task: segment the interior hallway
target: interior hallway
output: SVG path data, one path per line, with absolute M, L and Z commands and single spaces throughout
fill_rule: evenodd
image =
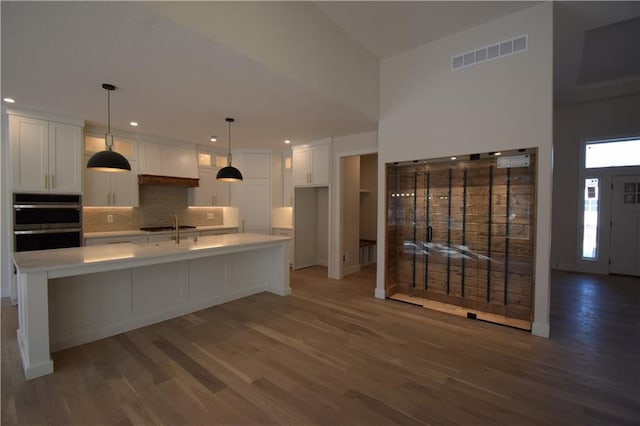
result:
M 384 424 L 591 425 L 640 424 L 640 281 L 636 278 L 553 273 L 551 339 L 543 339 L 519 330 L 453 316 L 394 301 L 373 299 L 375 264 L 341 281 L 326 280 L 326 268 L 312 267 L 291 273 L 293 294 L 286 298 L 264 293 L 53 354 L 55 373 L 25 383 L 16 344 L 16 309 L 2 299 L 2 424 L 243 424 Z

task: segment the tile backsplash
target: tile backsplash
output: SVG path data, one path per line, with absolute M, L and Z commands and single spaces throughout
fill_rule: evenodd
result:
M 223 225 L 223 207 L 188 207 L 188 188 L 158 185 L 140 185 L 139 190 L 139 207 L 86 207 L 83 212 L 83 218 L 84 232 L 99 232 L 120 231 L 138 229 L 143 226 L 162 226 L 171 225 L 177 213 L 180 225 L 208 226 L 217 225 Z M 113 223 L 107 222 L 107 215 L 113 215 Z M 207 219 L 207 213 L 214 213 L 214 219 Z

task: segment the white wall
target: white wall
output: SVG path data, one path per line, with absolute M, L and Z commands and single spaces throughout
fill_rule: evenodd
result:
M 551 188 L 553 73 L 552 67 L 553 37 L 552 4 L 545 3 L 455 34 L 381 61 L 381 109 L 379 127 L 378 196 L 378 212 L 385 212 L 385 163 L 529 147 L 538 147 L 538 171 L 536 256 L 533 334 L 549 336 L 549 271 L 551 212 Z M 521 35 L 527 33 L 529 38 L 528 51 L 455 71 L 451 71 L 451 56 Z M 384 297 L 384 241 L 385 215 L 380 213 L 378 221 L 378 267 L 376 297 Z
M 608 226 L 600 226 L 599 240 L 600 254 L 598 261 L 593 262 L 580 260 L 581 230 L 582 220 L 579 202 L 582 194 L 582 179 L 588 176 L 601 178 L 601 224 L 607 224 L 609 220 L 609 193 L 611 175 L 640 173 L 640 168 L 609 169 L 591 170 L 585 173 L 583 169 L 583 143 L 588 140 L 606 139 L 640 135 L 640 94 L 633 95 L 557 108 L 554 112 L 554 158 L 553 193 L 553 229 L 551 261 L 553 267 L 568 270 L 585 272 L 608 273 L 609 231 Z
M 9 297 L 13 270 L 10 258 L 10 254 L 13 250 L 12 219 L 11 207 L 10 203 L 11 197 L 8 185 L 10 181 L 9 170 L 9 154 L 8 121 L 6 112 L 6 108 L 2 106 L 0 121 L 0 194 L 0 265 L 1 297 Z

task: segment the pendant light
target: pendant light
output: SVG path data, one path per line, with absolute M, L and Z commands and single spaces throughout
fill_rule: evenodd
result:
M 225 121 L 229 122 L 228 126 L 229 130 L 229 143 L 228 156 L 227 158 L 228 162 L 227 166 L 219 170 L 217 174 L 216 179 L 223 182 L 239 182 L 243 180 L 241 172 L 236 168 L 232 166 L 231 143 L 231 125 L 235 120 L 232 118 L 226 118 Z
M 103 83 L 101 87 L 107 91 L 108 103 L 108 128 L 105 137 L 105 151 L 101 151 L 94 154 L 90 157 L 87 163 L 87 168 L 95 171 L 114 172 L 122 172 L 131 170 L 130 164 L 124 156 L 112 150 L 114 139 L 110 129 L 110 92 L 116 89 L 115 85 Z

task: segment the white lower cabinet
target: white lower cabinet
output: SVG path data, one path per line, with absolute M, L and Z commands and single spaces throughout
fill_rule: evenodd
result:
M 203 236 L 207 236 L 218 235 L 227 234 L 238 233 L 238 228 L 226 228 L 224 229 L 220 229 L 204 230 L 200 231 L 200 235 Z
M 85 238 L 85 245 L 90 246 L 108 244 L 130 243 L 137 244 L 143 244 L 148 242 L 148 238 L 147 235 L 122 235 L 124 236 L 102 237 Z
M 175 232 L 161 232 L 159 233 L 150 233 L 148 237 L 148 242 L 175 241 Z M 195 230 L 193 231 L 185 231 L 181 230 L 179 234 L 181 240 L 192 239 L 195 237 L 197 238 L 200 234 L 200 231 Z

